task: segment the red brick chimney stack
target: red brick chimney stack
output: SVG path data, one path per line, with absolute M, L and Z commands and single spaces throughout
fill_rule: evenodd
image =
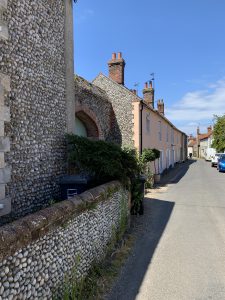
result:
M 212 126 L 210 125 L 207 129 L 208 133 L 212 132 Z
M 164 115 L 164 103 L 163 98 L 162 100 L 158 100 L 157 105 L 158 112 L 163 115 Z
M 152 85 L 152 81 L 151 80 L 149 86 L 147 81 L 145 84 L 145 86 L 143 90 L 143 98 L 146 103 L 153 108 L 154 108 L 154 89 Z
M 112 55 L 112 59 L 108 62 L 109 70 L 109 78 L 113 80 L 119 84 L 125 85 L 124 84 L 124 76 L 125 62 L 123 58 L 122 59 L 122 54 L 123 53 L 119 52 L 117 57 L 116 53 L 113 53 Z

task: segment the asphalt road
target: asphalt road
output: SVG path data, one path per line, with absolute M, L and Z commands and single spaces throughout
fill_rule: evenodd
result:
M 207 162 L 201 160 L 188 164 L 184 164 L 168 188 L 163 188 L 150 196 L 155 199 L 145 198 L 145 212 L 144 216 L 136 220 L 133 230 L 137 237 L 134 248 L 111 292 L 106 298 L 110 300 L 129 300 L 133 299 L 142 300 L 214 300 L 225 300 L 225 174 L 220 173 Z

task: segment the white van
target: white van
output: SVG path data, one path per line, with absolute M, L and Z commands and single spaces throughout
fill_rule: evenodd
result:
M 217 166 L 218 160 L 221 155 L 225 153 L 214 153 L 216 154 L 212 157 L 211 161 L 211 165 L 212 167 Z
M 214 157 L 216 153 L 216 150 L 213 148 L 207 148 L 206 151 L 205 160 L 207 161 L 211 161 L 212 159 L 212 157 Z

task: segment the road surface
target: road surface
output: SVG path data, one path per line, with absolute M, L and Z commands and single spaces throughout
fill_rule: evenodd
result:
M 151 194 L 151 198 L 145 198 L 145 214 L 137 220 L 134 230 L 137 238 L 133 251 L 122 270 L 120 275 L 107 298 L 109 300 L 130 300 L 134 299 L 141 300 L 225 300 L 225 174 L 220 173 L 207 162 L 199 160 L 188 164 L 184 164 L 182 168 L 169 186 Z

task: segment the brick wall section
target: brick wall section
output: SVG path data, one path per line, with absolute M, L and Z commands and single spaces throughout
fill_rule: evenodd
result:
M 97 138 L 105 140 L 111 142 L 120 143 L 120 135 L 118 134 L 119 138 L 116 138 L 114 133 L 117 129 L 115 117 L 110 100 L 105 91 L 91 83 L 79 76 L 75 76 L 75 88 L 76 110 L 76 114 L 79 119 L 84 122 L 87 128 L 88 134 L 90 130 L 90 136 L 96 137 L 96 132 L 93 132 L 97 126 Z
M 74 198 L 62 202 L 23 218 L 8 225 L 0 227 L 0 297 L 2 300 L 17 299 L 52 299 L 52 295 L 59 286 L 63 287 L 63 281 L 66 275 L 69 276 L 76 265 L 76 275 L 79 277 L 86 274 L 90 267 L 93 261 L 102 259 L 107 249 L 107 245 L 110 241 L 116 229 L 119 229 L 121 218 L 129 216 L 129 210 L 130 196 L 129 192 L 125 190 L 119 182 L 114 181 L 90 190 Z M 79 264 L 77 261 L 79 256 Z
M 5 157 L 6 162 L 12 167 L 11 180 L 6 189 L 6 195 L 10 196 L 12 201 L 12 213 L 8 218 L 0 217 L 0 224 L 12 218 L 22 216 L 40 208 L 54 198 L 59 196 L 59 189 L 56 183 L 56 177 L 65 173 L 65 144 L 64 137 L 66 130 L 65 68 L 64 51 L 64 0 L 41 0 L 37 1 L 17 0 L 1 0 L 0 3 L 7 3 L 7 8 L 3 15 L 4 23 L 8 25 L 8 30 L 4 30 L 6 38 L 0 40 L 0 73 L 10 76 L 11 86 L 11 91 L 4 104 L 10 107 L 11 121 L 5 128 L 5 135 L 10 137 L 11 149 Z
M 117 132 L 116 130 L 114 135 L 121 135 L 117 137 L 121 140 L 121 146 L 129 146 L 133 147 L 134 145 L 133 138 L 134 140 L 133 131 L 133 116 L 132 109 L 133 111 L 132 102 L 137 100 L 137 97 L 140 100 L 137 96 L 125 87 L 119 84 L 102 74 L 99 74 L 93 81 L 93 83 L 102 89 L 106 92 L 112 104 L 113 109 L 116 117 L 118 128 Z

